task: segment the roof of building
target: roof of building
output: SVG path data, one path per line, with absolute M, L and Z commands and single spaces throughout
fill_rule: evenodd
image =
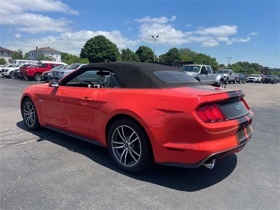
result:
M 32 52 L 52 52 L 61 53 L 61 52 L 49 47 L 45 47 L 41 48 L 36 47 L 36 49 L 34 50 L 29 51 L 29 53 Z
M 14 51 L 4 48 L 0 46 L 0 52 L 10 52 L 10 53 L 14 52 Z

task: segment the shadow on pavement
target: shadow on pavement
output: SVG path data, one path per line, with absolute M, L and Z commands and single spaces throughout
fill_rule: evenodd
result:
M 237 164 L 237 156 L 234 154 L 229 155 L 222 159 L 216 162 L 214 169 L 210 170 L 204 167 L 202 167 L 195 169 L 189 169 L 172 167 L 166 166 L 154 165 L 148 170 L 139 174 L 131 174 L 124 172 L 117 167 L 111 159 L 106 148 L 100 147 L 68 136 L 48 129 L 43 128 L 38 131 L 31 132 L 31 133 L 39 137 L 38 138 L 37 142 L 48 141 L 68 149 L 69 150 L 83 155 L 89 158 L 93 161 L 101 165 L 126 176 L 139 180 L 159 185 L 165 187 L 177 190 L 190 192 L 204 189 L 216 184 L 228 177 L 234 170 Z M 30 132 L 30 131 L 25 128 L 23 121 L 21 121 L 16 124 L 21 129 Z

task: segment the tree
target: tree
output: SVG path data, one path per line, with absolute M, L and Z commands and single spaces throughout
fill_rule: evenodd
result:
M 6 60 L 4 58 L 0 58 L 0 65 L 2 65 L 6 64 Z
M 227 67 L 223 64 L 219 64 L 218 68 L 221 69 L 225 69 Z
M 173 48 L 169 50 L 165 55 L 160 57 L 160 61 L 167 64 L 171 65 L 175 62 L 176 62 L 180 61 L 180 57 L 179 50 L 177 48 Z
M 75 55 L 72 55 L 67 53 L 63 53 L 62 52 L 61 57 L 62 62 L 69 64 L 78 63 L 89 63 L 87 58 L 81 58 Z
M 218 64 L 218 63 L 215 58 L 213 58 L 207 55 L 200 53 L 199 53 L 195 55 L 194 59 L 194 63 L 197 64 L 201 64 L 210 65 L 214 71 L 218 70 L 219 69 Z
M 86 42 L 84 46 L 81 50 L 80 57 L 83 58 L 87 58 L 90 63 L 99 62 L 113 62 L 118 60 L 120 56 L 119 50 L 118 49 L 116 45 L 102 35 L 100 35 L 90 39 Z
M 194 57 L 198 54 L 190 49 L 186 48 L 181 48 L 180 50 L 179 48 L 180 60 L 183 61 L 192 62 L 194 58 Z
M 42 53 L 39 53 L 37 57 L 36 56 L 36 60 L 40 61 L 43 60 L 50 61 L 54 61 L 55 59 L 51 56 L 46 55 Z
M 19 50 L 13 52 L 12 54 L 11 52 L 11 58 L 14 59 L 28 59 L 27 54 L 23 55 L 23 51 L 21 49 L 17 49 Z
M 136 50 L 135 54 L 136 52 L 136 56 L 137 54 L 141 62 L 153 62 L 154 60 L 154 53 L 151 48 L 150 48 L 146 46 L 141 46 Z
M 258 74 L 262 73 L 263 70 L 264 72 L 264 67 L 256 63 L 242 62 L 238 62 L 234 64 L 229 65 L 231 66 L 229 67 L 236 72 L 238 72 L 246 74 L 251 74 L 255 73 Z
M 121 60 L 124 61 L 130 62 L 132 61 L 136 61 L 136 62 L 140 61 L 139 57 L 133 52 L 128 48 L 126 49 L 122 49 L 121 52 Z

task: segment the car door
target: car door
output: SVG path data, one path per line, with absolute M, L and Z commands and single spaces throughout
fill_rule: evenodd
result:
M 92 121 L 93 116 L 94 112 L 95 100 L 98 90 L 97 88 L 78 87 L 66 86 L 60 86 L 57 88 L 53 88 L 49 95 L 44 97 L 45 104 L 48 114 L 48 118 L 47 120 L 48 124 L 57 128 L 77 133 L 78 134 L 88 134 L 88 129 Z
M 216 80 L 215 74 L 214 76 L 211 66 L 210 68 L 210 66 L 206 66 L 206 69 L 208 73 L 207 76 L 207 84 L 209 84 L 213 85 Z
M 210 71 L 210 74 L 208 70 L 205 66 L 202 66 L 201 69 L 201 75 L 200 79 L 201 78 L 200 82 L 204 84 L 208 84 L 206 85 L 212 84 L 212 76 L 213 76 Z

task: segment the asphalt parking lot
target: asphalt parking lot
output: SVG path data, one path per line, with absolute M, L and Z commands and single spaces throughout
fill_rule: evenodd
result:
M 254 133 L 250 141 L 242 151 L 228 156 L 218 162 L 212 171 L 203 167 L 196 169 L 187 169 L 159 166 L 155 166 L 145 173 L 134 175 L 123 173 L 114 165 L 105 149 L 46 129 L 35 132 L 26 131 L 20 113 L 19 104 L 22 88 L 35 83 L 29 81 L 0 78 L 0 106 L 1 110 L 0 157 L 0 210 L 17 209 L 39 210 L 68 209 L 130 209 L 167 209 L 254 209 L 280 209 L 280 175 L 279 171 L 280 151 L 280 84 L 229 84 L 226 89 L 243 89 L 246 94 L 245 98 L 255 115 L 253 122 Z

